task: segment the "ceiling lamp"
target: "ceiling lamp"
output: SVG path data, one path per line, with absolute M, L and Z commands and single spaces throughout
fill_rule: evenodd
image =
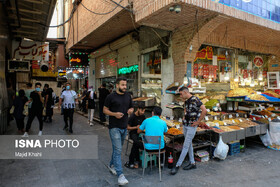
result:
M 189 81 L 187 75 L 188 74 L 185 74 L 183 83 L 186 85 L 190 82 Z
M 254 79 L 252 79 L 250 85 L 250 87 L 254 87 L 255 85 Z
M 263 80 L 263 76 L 262 71 L 260 71 L 258 76 L 258 80 L 261 81 Z
M 229 73 L 227 71 L 224 78 L 227 82 L 230 78 Z
M 234 80 L 234 82 L 238 82 L 239 81 L 239 77 L 238 74 L 236 74 Z

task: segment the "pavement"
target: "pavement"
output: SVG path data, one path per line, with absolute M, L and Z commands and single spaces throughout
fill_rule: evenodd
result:
M 280 152 L 268 149 L 259 144 L 253 143 L 249 143 L 245 152 L 232 156 L 228 156 L 226 160 L 222 161 L 211 160 L 205 163 L 197 163 L 197 169 L 188 171 L 180 170 L 174 177 L 169 174 L 170 171 L 166 166 L 162 173 L 162 183 L 159 180 L 158 168 L 153 167 L 153 170 L 147 169 L 142 177 L 142 169 L 128 169 L 124 167 L 124 173 L 129 182 L 127 186 L 140 187 L 147 186 L 173 187 L 187 186 L 261 186 L 278 187 L 280 183 Z M 42 187 L 46 186 L 61 187 L 75 186 L 80 187 L 118 186 L 116 176 L 111 175 L 106 167 L 110 160 L 112 148 L 107 127 L 101 125 L 96 121 L 92 127 L 88 125 L 87 120 L 84 116 L 74 113 L 74 125 L 73 130 L 76 135 L 98 135 L 99 140 L 98 144 L 99 152 L 99 158 L 94 160 L 25 160 L 0 160 L 0 186 L 15 186 Z M 65 135 L 68 133 L 63 130 L 63 117 L 56 110 L 54 117 L 53 123 L 44 123 L 43 135 Z M 17 131 L 15 121 L 12 121 L 7 131 L 6 135 L 20 135 Z M 37 135 L 39 124 L 37 119 L 35 119 L 30 130 L 31 135 Z M 128 160 L 128 156 L 125 156 L 125 151 L 126 143 L 125 141 L 122 158 L 124 164 Z

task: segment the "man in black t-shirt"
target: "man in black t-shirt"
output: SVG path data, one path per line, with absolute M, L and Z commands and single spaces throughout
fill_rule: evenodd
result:
M 41 89 L 41 83 L 36 83 L 35 86 L 35 91 L 31 92 L 30 97 L 31 98 L 28 102 L 28 103 L 32 102 L 32 104 L 28 118 L 27 124 L 26 126 L 25 135 L 24 133 L 23 137 L 28 137 L 28 133 L 32 123 L 35 117 L 37 117 L 40 125 L 39 127 L 39 131 L 38 136 L 40 136 L 42 135 L 43 123 L 42 115 L 43 109 L 43 99 Z
M 131 115 L 133 112 L 132 99 L 130 95 L 126 91 L 127 86 L 127 82 L 126 78 L 118 78 L 116 81 L 116 91 L 107 96 L 104 106 L 103 110 L 104 114 L 109 115 L 109 132 L 112 144 L 113 149 L 111 161 L 108 167 L 111 173 L 118 176 L 118 185 L 124 185 L 128 183 L 128 182 L 123 173 L 121 158 L 121 154 L 122 148 L 126 135 L 127 131 L 128 115 Z
M 98 87 L 99 95 L 99 111 L 100 121 L 104 123 L 105 122 L 106 122 L 105 114 L 103 113 L 103 109 L 106 97 L 110 94 L 109 90 L 107 89 L 106 88 L 106 83 L 103 83 L 99 89 Z
M 134 114 L 131 115 L 128 121 L 128 125 L 127 130 L 129 130 L 130 139 L 134 140 L 133 141 L 133 146 L 132 146 L 129 158 L 129 162 L 128 162 L 124 165 L 129 168 L 138 168 L 138 165 L 140 161 L 139 156 L 139 148 L 143 147 L 143 145 L 142 141 L 140 141 L 139 135 L 137 132 L 138 129 L 142 123 L 146 118 L 144 114 L 145 112 L 145 108 L 139 106 Z

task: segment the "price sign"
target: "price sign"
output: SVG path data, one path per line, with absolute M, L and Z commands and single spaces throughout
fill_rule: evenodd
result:
M 238 120 L 241 122 L 243 122 L 243 120 L 241 119 Z
M 176 128 L 179 129 L 180 127 L 180 125 L 176 125 Z
M 237 112 L 236 117 L 239 117 L 239 114 Z
M 268 118 L 269 122 L 271 122 L 271 118 Z
M 230 114 L 229 117 L 230 118 L 234 117 Z
M 278 110 L 278 107 L 275 107 L 276 110 Z
M 257 118 L 253 117 L 253 120 L 256 121 L 256 119 Z
M 210 127 L 210 124 L 208 123 L 205 124 L 209 127 Z
M 205 120 L 208 121 L 209 120 L 208 116 L 205 116 Z
M 217 127 L 219 127 L 219 123 L 215 123 Z
M 234 122 L 236 121 L 232 120 L 233 123 L 236 123 Z
M 217 116 L 216 117 L 215 115 L 214 120 L 217 120 Z
M 265 116 L 262 116 L 262 118 L 265 118 Z
M 207 109 L 207 112 L 210 112 L 210 109 Z
M 247 118 L 247 114 L 245 114 L 245 118 Z
M 227 124 L 225 121 L 224 123 L 225 127 Z
M 265 118 L 268 118 L 267 114 L 266 116 L 265 114 Z
M 274 113 L 270 116 L 275 117 L 277 115 Z
M 280 120 L 280 117 L 278 115 L 277 119 Z

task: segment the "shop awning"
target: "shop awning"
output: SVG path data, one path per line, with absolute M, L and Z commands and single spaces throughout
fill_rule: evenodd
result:
M 4 10 L 7 17 L 7 22 L 11 36 L 15 38 L 26 38 L 31 39 L 37 41 L 44 41 L 47 35 L 48 31 L 48 27 L 50 23 L 55 6 L 57 0 L 13 0 L 9 1 L 5 1 L 4 6 Z

